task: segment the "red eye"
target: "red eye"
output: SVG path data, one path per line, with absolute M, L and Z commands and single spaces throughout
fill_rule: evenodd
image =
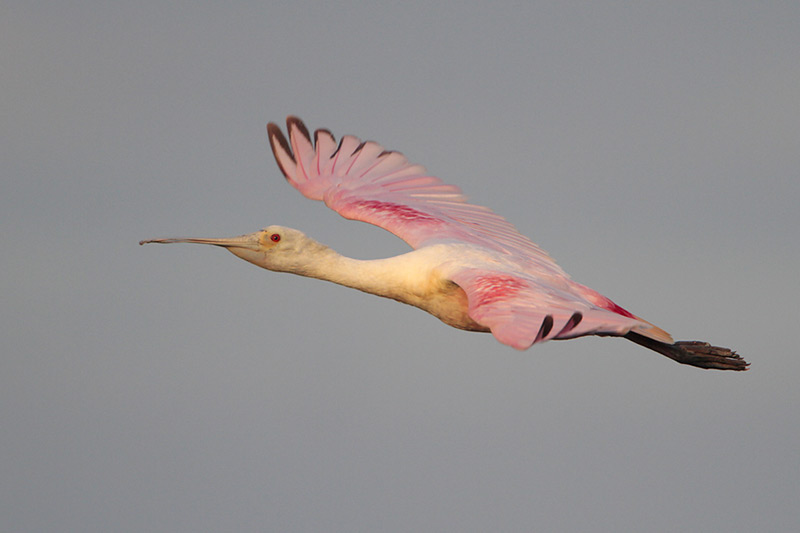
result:
M 279 242 L 281 239 L 280 235 L 276 233 L 270 236 L 270 239 L 274 242 Z

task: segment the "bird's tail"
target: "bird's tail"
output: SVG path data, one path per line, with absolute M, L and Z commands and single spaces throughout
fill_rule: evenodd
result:
M 700 341 L 680 341 L 670 344 L 657 341 L 635 332 L 630 332 L 625 335 L 625 338 L 668 357 L 679 363 L 707 369 L 732 370 L 743 371 L 748 369 L 749 364 L 734 351 L 728 348 L 713 346 L 708 343 Z

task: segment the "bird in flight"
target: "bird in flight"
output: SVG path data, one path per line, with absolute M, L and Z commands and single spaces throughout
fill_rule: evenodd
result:
M 220 246 L 243 259 L 265 269 L 322 279 L 419 307 L 453 327 L 470 331 L 491 332 L 498 341 L 521 350 L 540 342 L 591 335 L 623 337 L 681 363 L 703 368 L 726 370 L 746 370 L 749 364 L 732 350 L 697 341 L 674 341 L 666 331 L 620 307 L 607 297 L 574 281 L 540 248 L 489 208 L 468 203 L 458 188 L 428 174 L 424 167 L 410 163 L 400 152 L 385 150 L 381 145 L 346 135 L 337 143 L 329 130 L 319 128 L 312 137 L 299 117 L 287 117 L 288 139 L 274 122 L 267 126 L 269 140 L 278 165 L 288 182 L 310 200 L 320 200 L 345 218 L 370 223 L 388 230 L 408 243 L 414 250 L 395 257 L 373 260 L 359 260 L 345 257 L 294 229 L 273 225 L 256 232 L 232 238 L 167 238 L 144 240 L 139 243 L 194 243 Z

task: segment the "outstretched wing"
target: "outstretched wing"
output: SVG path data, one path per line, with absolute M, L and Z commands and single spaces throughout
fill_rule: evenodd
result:
M 424 167 L 412 164 L 399 152 L 385 150 L 381 145 L 346 135 L 337 143 L 329 131 L 320 129 L 315 132 L 313 143 L 306 127 L 299 118 L 291 116 L 287 118 L 288 141 L 276 124 L 270 123 L 267 128 L 271 146 L 279 167 L 290 184 L 308 198 L 322 201 L 345 218 L 367 222 L 390 231 L 415 248 L 441 243 L 469 243 L 498 253 L 520 267 L 520 272 L 513 274 L 501 268 L 496 271 L 462 267 L 451 274 L 453 281 L 463 288 L 468 297 L 470 318 L 491 329 L 500 342 L 522 349 L 536 342 L 556 338 L 567 338 L 594 333 L 621 335 L 632 329 L 646 329 L 651 325 L 627 313 L 615 312 L 616 305 L 588 288 L 585 295 L 581 293 L 582 286 L 570 281 L 566 273 L 539 247 L 520 233 L 506 220 L 485 207 L 468 203 L 459 188 L 427 174 Z M 602 306 L 604 300 L 614 307 Z
M 286 119 L 290 145 L 276 124 L 268 124 L 269 139 L 278 164 L 289 183 L 308 198 L 322 201 L 345 218 L 371 223 L 392 232 L 414 248 L 441 242 L 467 242 L 522 259 L 552 274 L 567 275 L 548 255 L 503 218 L 485 207 L 468 203 L 460 189 L 428 174 L 423 166 L 412 164 L 399 152 L 385 150 L 381 145 L 371 141 L 363 142 L 354 136 L 346 135 L 337 143 L 329 131 L 320 129 L 315 132 L 313 145 L 308 131 L 300 119 L 291 116 Z
M 489 328 L 498 341 L 518 349 L 526 349 L 535 343 L 556 339 L 568 339 L 591 334 L 612 335 L 623 335 L 632 330 L 662 342 L 673 342 L 668 334 L 662 330 L 617 307 L 609 300 L 588 288 L 586 290 L 597 296 L 596 303 L 589 300 L 577 284 L 553 284 L 523 273 L 483 268 L 473 268 L 465 267 L 451 273 L 450 278 L 465 290 L 468 300 L 468 313 L 473 320 Z M 601 307 L 607 303 L 609 307 Z

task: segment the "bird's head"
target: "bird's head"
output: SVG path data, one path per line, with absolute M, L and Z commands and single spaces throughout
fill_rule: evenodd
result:
M 308 237 L 300 231 L 282 226 L 272 225 L 256 232 L 231 238 L 163 238 L 140 241 L 140 245 L 151 243 L 167 244 L 174 243 L 189 243 L 213 245 L 223 247 L 235 255 L 258 266 L 269 270 L 302 273 L 310 258 L 324 255 L 330 249 Z

